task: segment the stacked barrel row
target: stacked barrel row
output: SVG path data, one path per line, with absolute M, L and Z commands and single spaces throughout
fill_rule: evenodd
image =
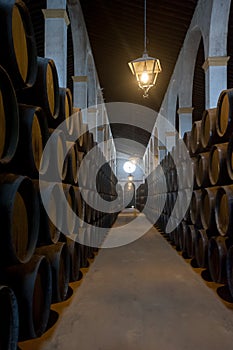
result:
M 56 66 L 52 59 L 37 57 L 37 53 L 33 29 L 29 13 L 25 5 L 21 0 L 11 1 L 0 0 L 0 19 L 1 39 L 0 62 L 0 221 L 1 233 L 0 258 L 0 349 L 17 349 L 17 341 L 40 336 L 47 328 L 51 303 L 63 301 L 67 296 L 69 282 L 80 278 L 80 268 L 88 265 L 88 258 L 93 256 L 94 247 L 91 241 L 96 237 L 101 226 L 111 225 L 115 218 L 114 214 L 106 214 L 87 205 L 83 197 L 84 191 L 89 198 L 94 191 L 89 182 L 82 181 L 82 187 L 80 187 L 78 173 L 81 163 L 90 150 L 96 145 L 93 139 L 93 135 L 82 122 L 81 111 L 75 110 L 76 118 L 69 118 L 73 111 L 71 91 L 65 88 L 59 88 Z M 98 173 L 99 189 L 101 195 L 110 200 L 116 196 L 116 179 L 108 165 L 104 165 Z M 45 201 L 59 224 L 55 225 L 48 215 L 44 207 Z M 41 157 L 51 135 L 53 136 L 47 157 Z M 97 166 L 97 160 L 103 156 L 99 148 L 95 146 L 98 157 L 90 163 Z M 79 220 L 73 220 L 68 207 L 78 216 Z M 68 204 L 62 206 L 60 199 L 64 194 Z M 39 183 L 39 172 L 45 181 Z M 96 238 L 99 243 L 105 238 L 101 236 Z M 65 128 L 58 126 L 64 121 Z M 79 236 L 83 237 L 80 244 Z M 92 170 L 87 168 L 87 172 Z
M 233 296 L 232 279 L 232 265 L 233 263 L 231 253 L 233 241 L 232 209 L 231 206 L 233 191 L 233 163 L 232 122 L 233 90 L 225 90 L 220 94 L 217 108 L 205 111 L 201 121 L 194 123 L 190 136 L 190 153 L 193 157 L 195 164 L 195 189 L 193 192 L 190 208 L 191 225 L 188 229 L 192 230 L 190 242 L 193 246 L 193 253 L 197 261 L 201 267 L 208 267 L 213 281 L 220 283 L 227 283 Z
M 148 193 L 147 190 L 147 182 L 143 183 L 137 188 L 136 193 L 136 208 L 140 211 L 142 212 L 145 206 L 145 205 L 147 198 Z
M 172 151 L 167 154 L 156 168 L 149 175 L 146 180 L 147 189 L 146 208 L 145 212 L 150 221 L 157 224 L 164 232 L 168 230 L 171 241 L 181 245 L 181 242 L 179 243 L 178 229 L 181 218 L 186 222 L 189 218 L 189 213 L 188 208 L 191 195 L 190 186 L 192 189 L 192 180 L 191 176 L 192 172 L 192 163 L 188 161 L 188 155 L 187 150 L 183 142 L 177 141 L 176 147 L 173 147 Z
M 204 111 L 201 120 L 194 122 L 191 132 L 185 133 L 184 140 L 187 147 L 186 152 L 182 140 L 177 140 L 176 146 L 165 157 L 147 180 L 150 185 L 152 197 L 148 196 L 150 212 L 147 212 L 148 217 L 155 222 L 154 218 L 157 211 L 159 218 L 156 224 L 163 232 L 167 231 L 171 242 L 176 245 L 177 249 L 181 250 L 190 258 L 195 258 L 198 266 L 209 270 L 212 280 L 218 283 L 227 283 L 233 297 L 233 211 L 233 112 L 233 89 L 222 91 L 219 97 L 217 107 Z M 186 213 L 182 212 L 182 208 L 190 201 L 190 206 Z M 181 211 L 184 219 L 180 222 L 180 215 Z M 194 177 L 191 179 L 191 167 L 193 171 Z

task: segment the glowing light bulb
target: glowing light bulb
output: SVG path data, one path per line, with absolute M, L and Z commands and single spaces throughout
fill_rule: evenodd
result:
M 145 84 L 148 83 L 149 79 L 149 75 L 148 75 L 147 71 L 144 71 L 141 76 L 141 82 Z
M 127 188 L 128 186 L 128 190 L 131 190 L 133 187 L 132 183 L 130 182 L 129 181 Z

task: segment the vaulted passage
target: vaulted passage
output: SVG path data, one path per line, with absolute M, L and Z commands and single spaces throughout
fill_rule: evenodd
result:
M 0 350 L 96 349 L 101 350 L 197 350 L 231 349 L 233 342 L 233 0 L 117 0 L 0 0 L 0 277 Z
M 66 350 L 69 343 L 69 350 L 83 349 L 90 350 L 94 348 L 106 350 L 113 349 L 142 350 L 177 349 L 181 350 L 212 349 L 216 350 L 220 347 L 227 349 L 231 347 L 233 335 L 233 322 L 231 310 L 227 309 L 213 291 L 207 287 L 201 277 L 178 254 L 155 228 L 151 228 L 144 236 L 133 243 L 117 248 L 103 249 L 99 252 L 86 275 L 84 280 L 71 299 L 64 307 L 55 330 L 40 339 L 19 347 L 23 350 L 33 349 L 38 350 Z M 120 214 L 114 226 L 125 225 L 136 216 L 130 209 Z

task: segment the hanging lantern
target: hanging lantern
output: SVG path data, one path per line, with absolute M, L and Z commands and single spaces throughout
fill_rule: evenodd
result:
M 158 75 L 161 71 L 161 67 L 159 59 L 151 57 L 146 53 L 144 53 L 142 57 L 134 60 L 128 63 L 129 66 L 132 72 L 136 77 L 138 85 L 144 92 L 143 97 L 148 97 L 148 92 L 150 88 L 154 86 Z
M 133 74 L 136 78 L 138 85 L 144 92 L 143 97 L 148 97 L 148 93 L 149 89 L 155 85 L 158 74 L 162 71 L 159 59 L 148 56 L 146 45 L 146 0 L 144 0 L 144 52 L 142 56 L 143 57 L 141 57 L 129 62 L 128 64 Z

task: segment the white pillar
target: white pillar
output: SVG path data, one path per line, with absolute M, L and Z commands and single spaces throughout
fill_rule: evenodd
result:
M 97 119 L 98 109 L 93 107 L 87 109 L 88 122 L 89 130 L 93 133 L 94 141 L 97 141 L 97 136 L 98 138 L 97 131 Z
M 57 69 L 60 87 L 67 87 L 67 28 L 70 22 L 66 10 L 66 1 L 59 0 L 55 1 L 47 1 L 47 9 L 42 10 L 44 15 L 45 21 L 45 56 L 54 60 Z
M 147 178 L 148 174 L 149 176 L 150 170 L 149 155 L 148 146 L 145 153 L 145 174 Z
M 204 63 L 202 67 L 204 69 L 205 73 L 205 77 L 206 99 L 206 109 L 213 108 L 217 107 L 218 98 L 222 90 L 225 90 L 227 87 L 227 63 L 229 59 L 229 57 L 222 56 L 220 57 L 208 57 Z
M 110 139 L 110 135 L 109 124 L 106 124 L 105 127 L 104 140 L 107 141 L 109 140 Z M 107 160 L 109 160 L 109 143 L 107 142 L 104 145 L 104 154 Z
M 87 76 L 74 76 L 72 77 L 73 81 L 73 101 L 74 107 L 80 108 L 84 110 L 88 109 L 87 108 Z M 87 115 L 83 116 L 83 121 L 86 122 L 87 122 Z
M 104 116 L 104 112 L 103 103 L 102 103 L 99 98 L 99 101 L 97 105 L 97 125 L 98 123 L 97 132 L 97 141 L 98 143 L 102 143 L 104 140 L 104 130 L 103 126 L 104 122 L 103 123 Z
M 114 140 L 113 142 L 113 158 L 111 166 L 112 166 L 112 169 L 116 176 L 117 167 L 116 169 L 116 167 L 117 163 L 116 165 L 116 159 L 117 161 L 116 156 L 116 150 Z
M 158 162 L 159 162 L 165 157 L 167 149 L 166 150 L 166 146 L 162 145 L 159 145 L 158 148 Z
M 192 114 L 193 108 L 191 107 L 182 107 L 178 109 L 177 112 L 179 116 L 179 134 L 180 138 L 183 138 L 183 136 L 186 131 L 190 131 L 192 127 Z
M 152 135 L 152 138 L 150 140 L 148 149 L 149 163 L 149 173 L 151 173 L 154 169 L 154 138 Z
M 177 135 L 176 131 L 172 132 L 165 132 L 165 144 L 167 151 L 171 151 L 173 147 L 174 146 L 176 145 L 176 141 Z

